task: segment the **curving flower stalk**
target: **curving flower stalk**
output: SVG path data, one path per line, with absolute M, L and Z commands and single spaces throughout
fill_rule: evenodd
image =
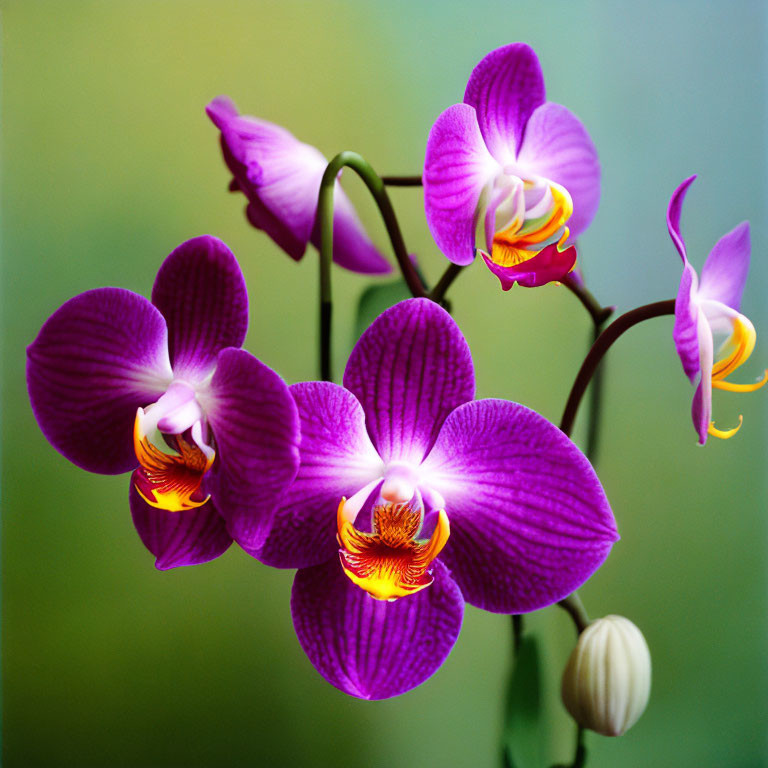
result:
M 320 674 L 345 692 L 365 699 L 395 696 L 423 682 L 438 668 L 454 644 L 460 628 L 464 602 L 501 614 L 531 611 L 560 600 L 584 582 L 604 560 L 617 536 L 614 518 L 597 477 L 583 454 L 562 432 L 531 410 L 506 400 L 474 400 L 474 373 L 470 352 L 460 330 L 447 312 L 427 299 L 411 299 L 384 312 L 362 336 L 349 358 L 342 387 L 325 381 L 292 385 L 302 428 L 301 468 L 274 516 L 270 535 L 265 539 L 245 525 L 233 532 L 239 544 L 261 561 L 277 567 L 299 568 L 293 587 L 292 612 L 299 641 Z
M 576 249 L 564 245 L 586 230 L 597 210 L 600 194 L 600 168 L 595 147 L 581 122 L 565 107 L 546 101 L 544 80 L 536 53 L 526 44 L 514 43 L 492 51 L 474 68 L 465 91 L 464 102 L 446 109 L 433 125 L 428 139 L 423 176 L 426 214 L 431 232 L 442 252 L 454 263 L 465 266 L 475 258 L 475 231 L 479 223 L 484 231 L 486 251 L 480 250 L 487 266 L 498 277 L 505 291 L 516 282 L 528 288 L 561 279 L 575 266 Z
M 713 389 L 735 392 L 752 392 L 764 386 L 768 380 L 768 369 L 758 382 L 740 384 L 731 382 L 727 378 L 750 357 L 755 345 L 756 335 L 752 322 L 739 311 L 748 272 L 751 246 L 749 223 L 744 222 L 718 240 L 705 261 L 700 278 L 688 260 L 686 248 L 680 229 L 680 216 L 685 196 L 696 175 L 683 181 L 671 197 L 667 213 L 667 222 L 670 235 L 683 261 L 683 271 L 675 304 L 674 342 L 686 375 L 696 387 L 692 405 L 692 419 L 701 445 L 705 444 L 708 435 L 726 439 L 732 437 L 742 425 L 741 415 L 737 427 L 725 430 L 717 429 L 711 419 Z M 719 359 L 715 359 L 714 344 L 716 336 L 723 340 L 718 353 Z
M 299 428 L 296 406 L 281 377 L 240 347 L 247 330 L 248 304 L 244 279 L 234 256 L 222 241 L 206 235 L 185 242 L 171 253 L 160 268 L 152 292 L 152 301 L 121 288 L 102 288 L 84 292 L 64 304 L 49 318 L 28 350 L 27 381 L 31 405 L 44 436 L 64 456 L 82 469 L 107 475 L 131 471 L 130 504 L 136 530 L 161 569 L 204 562 L 221 555 L 233 541 L 228 526 L 244 515 L 255 528 L 267 526 L 275 501 L 297 473 Z

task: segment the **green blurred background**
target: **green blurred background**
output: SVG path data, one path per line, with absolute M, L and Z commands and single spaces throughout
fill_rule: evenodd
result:
M 766 176 L 766 8 L 764 2 L 415 2 L 403 0 L 304 2 L 106 2 L 2 1 L 3 503 L 3 755 L 6 766 L 498 766 L 501 702 L 510 660 L 509 619 L 468 608 L 462 634 L 449 660 L 427 684 L 395 700 L 373 703 L 348 698 L 320 679 L 295 642 L 288 605 L 292 574 L 263 567 L 235 548 L 212 564 L 160 574 L 132 528 L 126 497 L 128 477 L 89 476 L 60 457 L 46 442 L 31 415 L 24 384 L 24 350 L 48 315 L 70 296 L 96 286 L 119 285 L 148 295 L 160 260 L 185 238 L 208 232 L 225 239 L 242 262 L 252 299 L 248 348 L 291 382 L 316 377 L 316 254 L 296 265 L 244 221 L 242 197 L 230 195 L 214 129 L 202 109 L 217 93 L 229 94 L 244 111 L 282 124 L 329 155 L 346 148 L 362 152 L 381 173 L 420 173 L 427 132 L 439 111 L 460 100 L 471 68 L 489 49 L 519 39 L 533 44 L 542 60 L 550 99 L 567 104 L 584 120 L 598 148 L 605 173 L 601 209 L 581 245 L 581 263 L 594 294 L 621 310 L 674 295 L 681 266 L 665 231 L 664 212 L 672 189 L 693 171 L 701 175 L 688 197 L 682 225 L 697 267 L 717 238 L 744 218 L 753 222 L 753 268 L 743 307 L 758 329 L 758 347 L 741 379 L 757 376 L 768 359 Z M 653 654 L 655 683 L 647 713 L 627 735 L 614 741 L 589 734 L 590 766 L 758 766 L 766 764 L 766 394 L 714 396 L 720 427 L 745 416 L 739 437 L 698 448 L 688 414 L 692 393 L 674 353 L 669 317 L 636 328 L 614 348 L 608 362 L 604 437 L 599 469 L 623 534 L 607 563 L 581 592 L 590 614 L 624 613 L 643 629 Z M 480 395 L 514 398 L 557 422 L 589 337 L 589 318 L 568 291 L 556 286 L 502 293 L 488 271 L 475 264 L 451 291 L 455 314 L 474 352 Z M 550 759 L 566 760 L 573 733 L 556 694 L 557 680 L 573 642 L 573 628 L 557 608 L 534 615 L 528 624 L 546 640 L 546 693 L 553 729 Z M 428 237 L 419 189 L 393 190 L 408 244 L 433 282 L 447 264 Z M 337 372 L 354 342 L 352 324 L 357 299 L 370 280 L 334 271 Z M 346 183 L 375 239 L 386 249 L 385 233 L 357 178 Z

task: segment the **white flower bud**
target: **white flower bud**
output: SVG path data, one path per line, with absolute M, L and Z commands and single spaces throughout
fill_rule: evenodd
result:
M 582 632 L 577 645 L 570 657 L 563 675 L 561 693 L 564 706 L 578 724 L 606 736 L 619 736 L 635 724 L 645 709 L 649 698 L 651 682 L 651 660 L 647 644 L 641 632 L 633 622 L 621 616 L 610 615 L 593 622 Z

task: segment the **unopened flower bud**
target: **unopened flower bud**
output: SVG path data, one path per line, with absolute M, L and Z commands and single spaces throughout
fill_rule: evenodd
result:
M 651 658 L 645 639 L 635 624 L 622 616 L 610 615 L 593 622 L 583 631 L 564 671 L 561 692 L 564 705 L 573 718 L 582 726 L 606 736 L 620 736 L 637 721 L 645 709 L 649 698 L 651 681 Z

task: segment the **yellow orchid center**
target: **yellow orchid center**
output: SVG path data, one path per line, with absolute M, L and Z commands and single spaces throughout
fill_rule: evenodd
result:
M 752 384 L 738 384 L 724 380 L 749 358 L 754 348 L 756 340 L 756 334 L 753 324 L 743 315 L 739 315 L 733 319 L 733 330 L 732 334 L 724 346 L 725 356 L 713 365 L 711 374 L 712 388 L 734 392 L 753 392 L 768 383 L 768 370 L 765 371 L 761 380 Z M 743 419 L 739 415 L 739 424 L 734 428 L 727 430 L 720 430 L 714 427 L 714 422 L 709 423 L 708 434 L 723 439 L 728 439 L 737 433 L 741 426 Z
M 386 503 L 375 506 L 373 512 L 373 533 L 364 533 L 357 530 L 345 509 L 346 499 L 342 498 L 337 511 L 337 537 L 340 547 L 339 552 L 342 566 L 349 579 L 376 599 L 390 601 L 418 592 L 431 584 L 434 579 L 426 570 L 446 544 L 450 531 L 448 518 L 444 510 L 439 510 L 436 528 L 428 541 L 415 538 L 422 524 L 422 513 L 408 502 Z
M 167 437 L 173 444 L 178 453 L 172 454 L 166 453 L 155 446 L 144 432 L 142 425 L 143 412 L 140 408 L 134 424 L 134 449 L 140 466 L 134 474 L 133 480 L 137 491 L 146 502 L 154 507 L 171 512 L 185 511 L 199 507 L 206 503 L 211 496 L 202 497 L 200 490 L 204 475 L 211 467 L 215 458 L 215 453 L 211 448 L 209 456 L 196 445 L 189 443 L 180 435 L 171 435 Z
M 500 266 L 511 267 L 528 260 L 536 255 L 542 249 L 535 247 L 544 243 L 564 227 L 563 233 L 559 239 L 558 248 L 563 246 L 569 235 L 569 230 L 565 225 L 573 213 L 573 203 L 570 195 L 565 188 L 553 182 L 549 182 L 549 193 L 552 202 L 549 211 L 544 215 L 528 220 L 518 213 L 508 226 L 494 234 L 490 256 L 492 261 Z

